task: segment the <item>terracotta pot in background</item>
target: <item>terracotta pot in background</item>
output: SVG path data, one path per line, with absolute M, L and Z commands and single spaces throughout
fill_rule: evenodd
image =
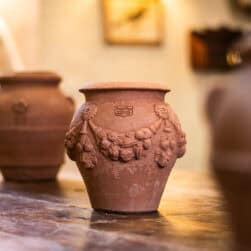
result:
M 74 105 L 72 100 L 63 95 L 58 86 L 61 79 L 57 74 L 49 72 L 20 72 L 0 77 L 1 90 L 0 93 L 0 168 L 5 179 L 7 180 L 26 181 L 55 179 L 60 166 L 63 162 L 64 156 L 64 136 L 74 111 Z
M 208 113 L 210 118 L 212 130 L 212 165 L 214 173 L 219 183 L 227 203 L 227 209 L 229 210 L 231 218 L 230 217 L 236 239 L 236 251 L 246 251 L 251 250 L 251 240 L 250 236 L 251 222 L 251 134 L 251 97 L 250 99 L 251 87 L 250 82 L 251 80 L 250 67 L 244 67 L 244 69 L 236 71 L 227 82 L 227 87 L 214 89 L 211 93 L 208 99 Z
M 165 94 L 169 91 L 166 87 L 148 84 L 132 83 L 97 83 L 88 85 L 80 91 L 84 93 L 87 101 L 75 115 L 66 137 L 66 145 L 69 157 L 76 162 L 85 182 L 93 209 L 120 212 L 143 212 L 156 211 L 159 205 L 160 199 L 171 170 L 177 158 L 182 157 L 185 152 L 185 135 L 181 129 L 178 119 L 168 104 L 164 103 Z

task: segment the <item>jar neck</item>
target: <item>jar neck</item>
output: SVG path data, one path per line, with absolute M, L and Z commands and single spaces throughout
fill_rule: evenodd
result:
M 0 90 L 9 90 L 14 89 L 25 88 L 30 89 L 30 88 L 34 89 L 35 88 L 39 89 L 44 87 L 49 88 L 58 88 L 59 84 L 60 83 L 54 84 L 43 82 L 14 82 L 10 83 L 6 82 L 1 82 L 0 80 Z
M 116 102 L 128 102 L 137 101 L 141 100 L 141 102 L 145 102 L 147 103 L 149 98 L 151 98 L 151 100 L 155 100 L 155 102 L 164 102 L 164 98 L 167 92 L 165 91 L 140 90 L 131 90 L 127 89 L 129 90 L 103 90 L 87 91 L 83 92 L 87 102 L 91 102 L 103 104 L 101 103 L 106 102 L 111 102 L 109 101 Z
M 32 72 L 26 71 L 22 71 L 24 72 L 14 72 L 0 76 L 0 85 L 5 88 L 10 88 L 15 87 L 15 88 L 23 86 L 33 86 L 31 87 L 40 86 L 54 86 L 52 87 L 58 86 L 61 80 L 61 77 L 55 73 L 51 72 L 37 71 Z

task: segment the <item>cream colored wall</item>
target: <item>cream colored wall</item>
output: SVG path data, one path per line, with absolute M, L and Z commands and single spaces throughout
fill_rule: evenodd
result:
M 178 114 L 182 123 L 183 127 L 187 134 L 188 144 L 188 150 L 186 155 L 183 159 L 178 161 L 178 165 L 187 168 L 205 168 L 208 164 L 208 157 L 209 143 L 207 125 L 204 115 L 204 100 L 208 87 L 213 83 L 225 79 L 225 74 L 199 75 L 192 72 L 189 65 L 187 37 L 190 29 L 217 25 L 221 24 L 246 26 L 244 22 L 234 18 L 226 0 L 163 0 L 166 12 L 165 25 L 165 44 L 161 47 L 135 47 L 109 46 L 103 43 L 100 6 L 98 0 L 41 0 L 41 38 L 40 53 L 41 65 L 46 69 L 52 69 L 61 73 L 64 77 L 63 88 L 67 93 L 75 97 L 78 106 L 84 98 L 76 91 L 88 81 L 141 81 L 166 83 L 173 91 L 166 96 L 166 101 L 170 103 Z
M 82 96 L 76 91 L 88 81 L 135 81 L 162 82 L 167 84 L 172 90 L 166 99 L 178 113 L 188 139 L 188 151 L 185 157 L 178 161 L 178 165 L 187 168 L 203 168 L 207 166 L 209 145 L 207 125 L 203 111 L 205 95 L 208 89 L 213 83 L 224 80 L 225 74 L 213 74 L 209 75 L 195 74 L 189 66 L 187 35 L 190 29 L 225 24 L 232 26 L 239 26 L 250 27 L 249 23 L 236 19 L 228 6 L 228 0 L 163 0 L 165 8 L 165 44 L 161 47 L 135 47 L 109 46 L 103 43 L 102 30 L 102 24 L 99 0 L 4 0 L 0 0 L 0 17 L 4 18 L 9 26 L 17 42 L 18 48 L 27 68 L 31 69 L 40 68 L 57 70 L 65 77 L 62 86 L 65 92 L 75 97 L 78 105 L 82 102 Z M 0 49 L 0 71 L 10 69 L 4 58 L 4 51 Z
M 38 56 L 38 48 L 39 40 L 38 30 L 39 14 L 40 0 L 0 0 L 0 18 L 3 18 L 9 27 L 12 34 L 16 42 L 18 49 L 26 67 L 29 68 L 34 68 L 38 61 L 37 54 Z M 0 72 L 11 70 L 11 66 L 6 54 L 4 51 L 4 47 L 3 43 L 1 39 L 1 33 L 0 36 Z

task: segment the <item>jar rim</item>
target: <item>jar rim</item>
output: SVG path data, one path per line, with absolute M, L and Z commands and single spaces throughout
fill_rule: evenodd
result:
M 162 91 L 169 92 L 170 90 L 166 85 L 157 83 L 143 82 L 88 82 L 90 83 L 86 83 L 84 87 L 78 90 L 81 92 L 99 90 L 145 90 Z
M 61 78 L 58 74 L 51 71 L 19 71 L 17 72 L 11 72 L 1 75 L 0 76 L 0 83 L 17 83 L 22 82 L 26 83 L 31 82 L 37 83 L 37 82 L 54 84 L 58 84 L 61 80 Z

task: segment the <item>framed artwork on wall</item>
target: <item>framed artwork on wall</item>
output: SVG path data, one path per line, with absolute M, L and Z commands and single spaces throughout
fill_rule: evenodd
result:
M 162 43 L 163 39 L 163 8 L 161 0 L 102 0 L 102 5 L 103 19 L 104 35 L 105 41 L 110 44 L 133 45 L 158 45 Z

